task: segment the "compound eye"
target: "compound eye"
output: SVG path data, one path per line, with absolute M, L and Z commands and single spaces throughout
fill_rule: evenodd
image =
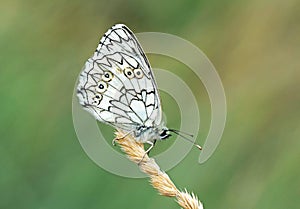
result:
M 107 82 L 111 81 L 113 77 L 113 74 L 111 72 L 107 71 L 106 70 L 102 76 L 102 80 L 106 81 Z
M 160 139 L 162 139 L 162 140 L 167 138 L 171 136 L 172 135 L 170 135 L 168 130 L 163 129 L 161 133 L 160 134 Z
M 134 77 L 134 73 L 133 73 L 132 69 L 128 68 L 127 67 L 124 71 L 125 76 L 129 78 L 130 79 L 132 79 Z
M 135 77 L 139 79 L 143 77 L 143 71 L 140 69 L 134 69 L 134 71 Z
M 103 82 L 105 81 L 100 81 L 97 88 L 97 92 L 102 93 L 103 93 L 107 90 L 108 86 L 107 83 Z
M 162 132 L 160 134 L 161 137 L 164 137 L 165 136 L 167 131 L 166 130 L 162 130 Z

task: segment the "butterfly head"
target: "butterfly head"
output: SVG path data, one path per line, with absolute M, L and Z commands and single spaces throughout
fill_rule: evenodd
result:
M 167 138 L 171 136 L 169 129 L 165 127 L 163 127 L 159 133 L 159 136 L 161 140 L 167 139 Z

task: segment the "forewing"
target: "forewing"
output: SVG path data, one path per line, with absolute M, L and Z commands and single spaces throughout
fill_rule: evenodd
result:
M 79 100 L 82 106 L 95 116 L 97 120 L 101 121 L 126 130 L 132 130 L 132 128 L 141 125 L 152 126 L 161 124 L 161 108 L 159 96 L 155 80 L 148 61 L 141 47 L 132 32 L 124 25 L 118 24 L 107 31 L 101 40 L 99 45 L 92 58 L 87 61 L 80 75 L 77 91 Z

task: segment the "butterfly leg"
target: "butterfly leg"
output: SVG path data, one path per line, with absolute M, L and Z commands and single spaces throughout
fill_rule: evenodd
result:
M 150 141 L 145 142 L 151 145 L 150 146 L 145 152 L 145 153 L 142 158 L 138 164 L 139 166 L 140 164 L 143 160 L 146 155 L 150 153 L 150 152 L 154 146 L 156 142 L 156 140 L 152 141 L 154 142 Z
M 154 142 L 148 141 L 146 142 L 151 145 L 146 151 L 146 155 L 147 153 L 149 156 L 150 152 L 154 146 L 156 142 L 156 140 L 152 141 Z
M 116 143 L 115 142 L 120 139 L 124 139 L 126 137 L 130 134 L 134 132 L 132 131 L 129 132 L 125 134 L 121 137 L 117 138 L 114 138 L 112 141 L 113 146 L 115 146 Z

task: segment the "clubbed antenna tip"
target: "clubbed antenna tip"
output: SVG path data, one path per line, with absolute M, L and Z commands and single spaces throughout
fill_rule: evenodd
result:
M 202 147 L 200 145 L 196 144 L 195 146 L 200 150 L 202 150 Z

